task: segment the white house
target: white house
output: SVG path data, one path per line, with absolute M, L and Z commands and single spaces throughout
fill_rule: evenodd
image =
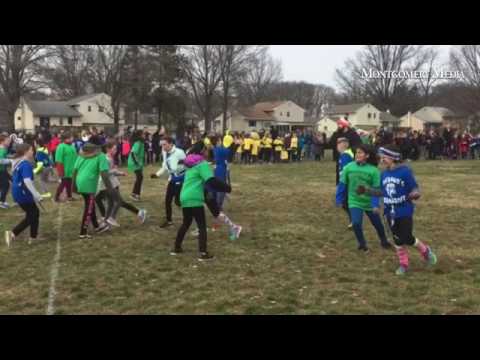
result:
M 381 125 L 380 114 L 381 116 L 381 111 L 372 105 L 368 103 L 360 103 L 362 104 L 357 104 L 339 105 L 333 106 L 332 109 L 326 112 L 326 117 L 331 120 L 335 121 L 340 118 L 348 118 L 348 120 L 352 125 L 353 127 L 358 128 L 365 130 L 369 130 L 377 128 Z
M 309 127 L 313 124 L 305 121 L 305 110 L 291 101 L 276 101 L 274 102 L 264 102 L 258 103 L 251 107 L 244 109 L 235 110 L 227 114 L 227 129 L 237 132 L 246 132 L 263 129 L 268 130 L 272 126 L 282 131 L 290 131 L 299 128 Z M 221 131 L 223 126 L 223 114 L 215 118 L 212 125 L 213 131 Z M 199 126 L 200 130 L 204 132 L 204 121 L 200 121 Z
M 316 130 L 319 132 L 324 132 L 328 138 L 332 136 L 332 135 L 337 129 L 337 118 L 334 119 L 327 116 L 326 116 L 319 120 L 316 124 Z
M 427 128 L 437 128 L 447 124 L 450 124 L 455 126 L 459 126 L 459 120 L 462 120 L 462 117 L 455 115 L 450 109 L 441 107 L 424 107 L 413 113 L 409 112 L 401 118 L 401 127 L 408 128 L 414 130 L 421 131 Z
M 41 127 L 48 128 L 52 126 L 67 127 L 82 127 L 95 126 L 100 128 L 113 125 L 113 112 L 111 108 L 109 95 L 102 93 L 97 93 L 74 98 L 67 101 L 38 101 L 22 98 L 15 114 L 15 129 L 33 132 L 36 128 Z M 124 125 L 125 108 L 121 107 L 119 124 Z

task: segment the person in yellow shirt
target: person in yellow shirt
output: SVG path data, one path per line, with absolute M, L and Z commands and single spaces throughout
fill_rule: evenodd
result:
M 244 139 L 243 150 L 243 155 L 244 163 L 246 164 L 250 164 L 251 162 L 251 153 L 253 141 L 250 136 L 250 134 L 246 134 Z
M 257 140 L 253 138 L 251 140 L 251 163 L 254 164 L 257 162 L 258 158 L 259 149 L 258 144 L 258 140 Z
M 283 149 L 283 145 L 284 143 L 282 138 L 281 137 L 277 137 L 273 142 L 274 152 L 274 163 L 280 163 L 281 153 Z
M 289 151 L 289 160 L 290 158 L 293 162 L 297 161 L 298 143 L 298 138 L 295 132 L 293 132 L 291 137 L 291 141 Z
M 262 140 L 263 146 L 263 161 L 266 163 L 271 163 L 272 159 L 272 147 L 273 141 L 270 134 L 268 133 L 267 132 Z

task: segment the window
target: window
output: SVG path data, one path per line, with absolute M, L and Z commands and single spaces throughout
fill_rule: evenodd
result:
M 374 113 L 373 116 L 374 119 L 376 119 L 376 113 Z
M 17 120 L 20 121 L 21 119 L 21 117 L 17 117 Z
M 249 127 L 256 127 L 256 121 L 254 121 L 250 120 L 249 123 Z
M 368 119 L 371 119 L 372 115 L 371 113 L 368 113 Z
M 287 117 L 290 117 L 290 112 L 287 112 Z
M 91 112 L 91 106 L 88 106 L 88 112 Z
M 70 117 L 68 119 L 68 125 L 73 125 L 73 119 L 74 118 Z
M 62 126 L 63 126 L 63 118 L 59 118 L 59 125 Z
M 283 116 L 283 112 L 280 112 L 280 116 Z
M 103 106 L 99 106 L 98 109 L 99 112 L 104 112 L 104 107 Z

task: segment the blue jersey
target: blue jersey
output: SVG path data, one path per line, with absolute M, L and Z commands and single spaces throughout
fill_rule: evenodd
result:
M 47 149 L 45 148 L 38 148 L 36 152 L 35 160 L 38 164 L 38 162 L 42 162 L 43 163 L 43 167 L 46 168 L 50 167 L 53 165 L 52 160 L 51 160 Z
M 346 150 L 346 151 L 341 154 L 338 161 L 339 163 L 339 173 L 340 175 L 344 167 L 354 160 L 354 156 L 353 152 L 349 149 Z
M 29 179 L 34 180 L 33 170 L 33 166 L 29 161 L 25 160 L 21 160 L 18 164 L 16 164 L 12 173 L 12 196 L 15 202 L 19 204 L 33 203 L 34 201 L 33 196 L 26 186 L 25 187 L 24 179 Z
M 418 188 L 415 178 L 411 169 L 408 166 L 402 165 L 392 170 L 385 170 L 381 175 L 381 185 L 383 194 L 385 209 L 385 214 L 392 218 L 409 217 L 413 216 L 414 209 L 414 205 L 412 201 L 408 200 L 408 196 L 413 190 Z
M 222 146 L 216 146 L 213 151 L 216 167 L 214 173 L 215 177 L 223 181 L 226 181 L 227 177 L 228 165 L 228 160 L 230 155 L 230 151 L 229 149 Z

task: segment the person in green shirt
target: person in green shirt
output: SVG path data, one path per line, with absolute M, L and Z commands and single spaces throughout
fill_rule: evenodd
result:
M 206 160 L 208 153 L 208 149 L 202 140 L 193 146 L 186 158 L 184 162 L 186 169 L 185 177 L 180 196 L 180 202 L 182 207 L 183 217 L 183 222 L 177 233 L 174 248 L 170 254 L 175 255 L 183 252 L 182 245 L 185 235 L 193 221 L 195 219 L 199 232 L 199 255 L 198 260 L 203 261 L 213 259 L 213 256 L 207 252 L 207 235 L 206 220 L 204 208 L 205 198 L 205 185 L 214 191 L 231 193 L 231 187 L 227 184 L 215 177 L 211 168 Z
M 144 136 L 143 131 L 139 130 L 135 131 L 130 140 L 132 147 L 128 159 L 128 171 L 135 173 L 136 179 L 133 188 L 132 192 L 131 197 L 134 201 L 140 201 L 140 197 L 141 189 L 143 181 L 143 172 L 145 152 L 144 147 Z
M 10 188 L 10 176 L 7 170 L 6 165 L 0 165 L 0 208 L 8 209 L 9 205 L 6 201 L 7 194 Z M 8 154 L 8 149 L 10 145 L 10 140 L 9 136 L 4 134 L 0 134 L 0 160 L 6 159 Z
M 61 182 L 58 187 L 56 193 L 54 200 L 59 203 L 60 197 L 65 188 L 67 193 L 68 201 L 74 200 L 72 193 L 72 178 L 74 165 L 76 161 L 77 157 L 77 153 L 75 148 L 73 144 L 73 137 L 69 131 L 65 131 L 61 136 L 62 142 L 57 148 L 55 152 L 55 161 L 57 172 L 60 179 L 61 177 Z
M 107 157 L 101 150 L 99 144 L 94 144 L 92 138 L 89 143 L 86 143 L 80 152 L 74 165 L 73 176 L 74 191 L 82 195 L 85 203 L 80 233 L 80 239 L 91 238 L 88 234 L 88 229 L 90 222 L 94 226 L 95 232 L 100 233 L 109 230 L 110 226 L 106 223 L 99 224 L 97 220 L 95 208 L 95 197 L 100 175 L 109 193 L 114 191 L 108 175 L 109 164 Z
M 358 249 L 367 252 L 368 248 L 364 237 L 362 225 L 363 221 L 363 213 L 365 212 L 376 231 L 380 239 L 382 247 L 386 249 L 391 248 L 391 244 L 387 241 L 384 228 L 379 213 L 379 197 L 373 196 L 366 194 L 357 194 L 356 189 L 360 186 L 364 186 L 368 188 L 380 189 L 380 172 L 377 167 L 377 157 L 374 148 L 363 143 L 357 150 L 355 156 L 355 161 L 350 163 L 343 168 L 340 177 L 340 181 L 337 187 L 336 198 L 336 205 L 341 207 L 348 195 L 348 205 L 354 232 L 358 242 Z

